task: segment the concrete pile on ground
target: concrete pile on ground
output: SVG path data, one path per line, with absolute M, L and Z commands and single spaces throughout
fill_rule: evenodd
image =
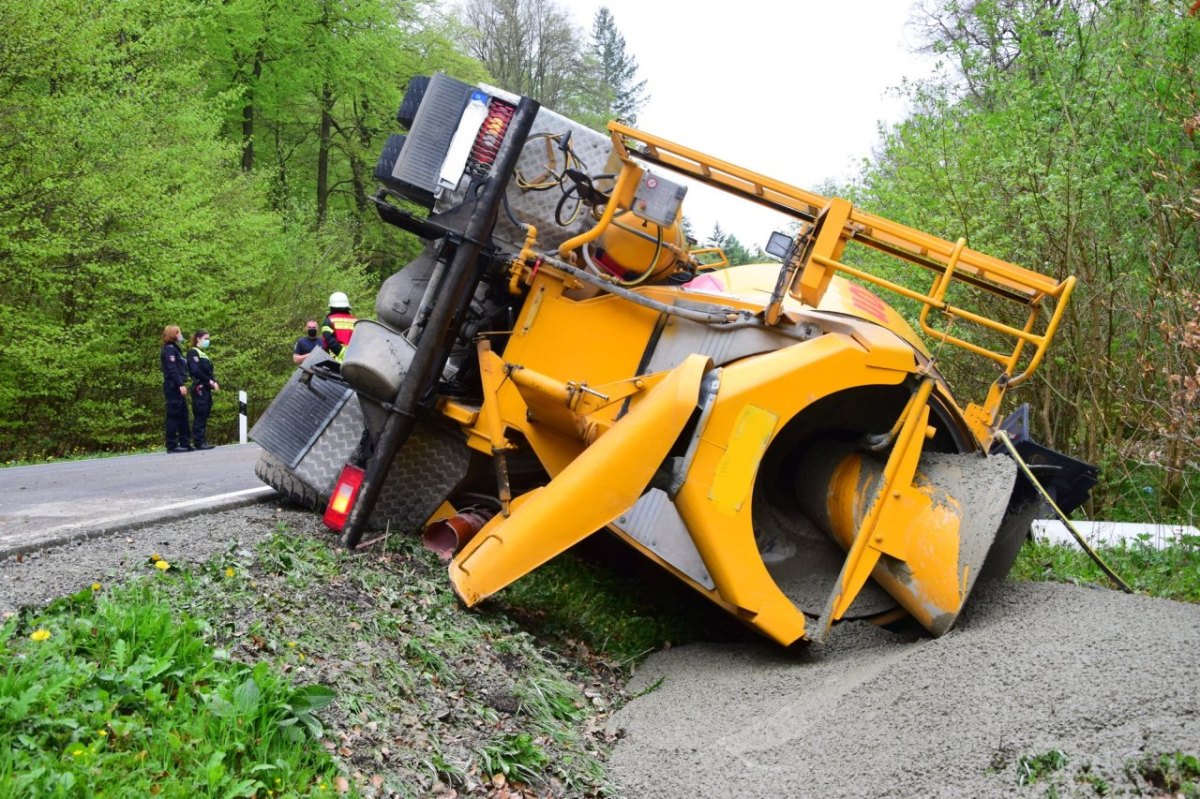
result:
M 1006 582 L 979 586 L 957 628 L 941 639 L 906 641 L 862 622 L 835 626 L 827 644 L 792 653 L 764 645 L 690 645 L 655 654 L 636 672 L 630 693 L 658 686 L 617 713 L 609 726 L 624 735 L 611 760 L 613 775 L 633 796 L 676 797 L 918 797 L 1175 795 L 1168 776 L 1175 752 L 1196 757 L 1200 747 L 1200 606 L 1064 584 Z

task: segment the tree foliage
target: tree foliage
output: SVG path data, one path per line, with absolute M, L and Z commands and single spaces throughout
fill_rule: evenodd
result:
M 728 265 L 733 266 L 755 263 L 762 263 L 774 260 L 759 248 L 752 251 L 731 233 L 726 233 L 717 221 L 706 242 L 706 246 L 719 248 L 724 252 Z
M 1110 468 L 1108 480 L 1097 496 L 1101 512 L 1139 467 L 1151 467 L 1156 478 L 1137 477 L 1150 515 L 1173 514 L 1196 497 L 1184 498 L 1185 475 L 1200 467 L 1200 428 L 1196 409 L 1199 349 L 1190 331 L 1196 317 L 1200 275 L 1200 144 L 1188 122 L 1200 109 L 1200 19 L 1185 16 L 1179 3 L 1138 0 L 976 0 L 943 0 L 927 7 L 932 46 L 943 53 L 948 69 L 932 81 L 905 87 L 918 113 L 889 132 L 880 154 L 863 177 L 869 202 L 885 214 L 952 239 L 965 234 L 973 246 L 1060 277 L 1076 275 L 1080 282 L 1065 325 L 1035 386 L 1012 399 L 1032 402 L 1042 440 Z
M 167 323 L 212 330 L 214 363 L 222 386 L 210 428 L 218 442 L 236 427 L 236 389 L 249 391 L 252 411 L 261 410 L 291 368 L 290 349 L 305 319 L 323 312 L 328 294 L 335 287 L 369 308 L 372 264 L 389 273 L 399 266 L 387 256 L 406 245 L 383 239 L 364 199 L 375 152 L 391 128 L 398 87 L 416 70 L 470 64 L 449 48 L 439 26 L 399 2 L 313 2 L 283 6 L 268 0 L 199 4 L 185 0 L 128 0 L 98 4 L 75 0 L 0 5 L 0 246 L 0 450 L 6 459 L 160 443 L 163 401 L 157 356 L 159 334 Z
M 383 140 L 396 130 L 393 116 L 410 76 L 442 70 L 468 81 L 484 76 L 481 65 L 450 47 L 451 24 L 436 17 L 422 0 L 300 0 L 282 5 L 275 0 L 233 0 L 211 9 L 198 20 L 201 48 L 197 55 L 206 71 L 210 96 L 227 98 L 224 135 L 239 142 L 242 169 L 254 171 L 268 182 L 272 207 L 321 227 L 331 221 L 352 231 L 356 243 L 381 279 L 392 272 L 396 262 L 406 262 L 419 246 L 412 239 L 382 236 L 370 197 L 376 183 L 371 174 Z
M 552 0 L 469 0 L 461 10 L 466 45 L 470 53 L 482 63 L 500 88 L 537 99 L 542 104 L 570 116 L 578 111 L 580 82 L 587 73 L 580 38 L 567 13 Z
M 632 122 L 646 99 L 644 81 L 637 81 L 637 60 L 625 50 L 625 42 L 606 6 L 597 11 L 590 36 L 575 28 L 568 13 L 553 0 L 467 0 L 459 11 L 464 47 L 480 61 L 498 87 L 534 98 L 546 107 L 599 131 L 612 119 L 620 117 Z
M 621 119 L 635 126 L 638 113 L 649 99 L 646 93 L 646 80 L 637 80 L 638 66 L 636 58 L 627 52 L 625 40 L 617 28 L 615 20 L 607 7 L 602 6 L 596 12 L 591 33 L 591 47 L 597 61 L 602 86 L 606 89 L 609 100 L 608 117 Z

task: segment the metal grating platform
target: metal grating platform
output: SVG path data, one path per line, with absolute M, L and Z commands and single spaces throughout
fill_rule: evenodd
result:
M 250 437 L 264 449 L 276 457 L 290 469 L 294 470 L 329 424 L 354 394 L 353 390 L 341 382 L 316 378 L 301 382 L 302 370 L 297 370 L 250 431 Z

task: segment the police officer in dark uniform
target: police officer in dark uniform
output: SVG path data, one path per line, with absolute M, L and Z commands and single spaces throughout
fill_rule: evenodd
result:
M 180 346 L 184 341 L 180 328 L 176 325 L 169 325 L 164 328 L 161 339 L 160 363 L 163 375 L 163 390 L 166 406 L 165 429 L 166 448 L 169 453 L 187 452 L 192 450 L 187 399 L 187 370 Z
M 215 448 L 206 441 L 206 428 L 212 405 L 212 392 L 219 391 L 219 384 L 215 381 L 213 365 L 206 351 L 210 343 L 210 335 L 208 331 L 200 329 L 193 334 L 187 360 L 187 367 L 192 379 L 192 405 L 193 415 L 192 438 L 196 450 L 206 450 Z

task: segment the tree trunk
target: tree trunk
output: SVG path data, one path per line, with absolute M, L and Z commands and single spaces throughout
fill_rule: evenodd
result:
M 243 143 L 241 167 L 244 172 L 252 171 L 254 163 L 254 135 L 255 113 L 254 100 L 258 83 L 262 73 L 263 51 L 260 46 L 256 51 L 252 68 L 253 84 L 247 95 L 247 100 L 242 110 L 242 129 Z
M 327 83 L 322 86 L 321 103 L 321 114 L 319 128 L 319 150 L 318 155 L 316 197 L 317 201 L 317 227 L 322 226 L 326 220 L 328 208 L 329 188 L 329 158 L 331 146 L 332 118 L 332 87 Z

